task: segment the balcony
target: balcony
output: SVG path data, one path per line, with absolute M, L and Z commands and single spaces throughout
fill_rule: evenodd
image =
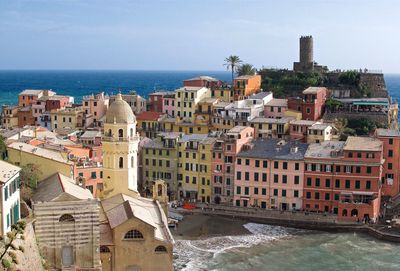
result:
M 103 142 L 127 142 L 139 140 L 139 138 L 138 136 L 128 137 L 120 137 L 116 138 L 108 136 L 103 136 L 102 139 Z

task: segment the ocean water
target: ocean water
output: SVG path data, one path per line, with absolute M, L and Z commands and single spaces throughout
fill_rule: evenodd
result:
M 54 71 L 0 71 L 0 104 L 10 104 L 17 103 L 18 94 L 25 89 L 52 89 L 59 94 L 71 95 L 75 97 L 78 103 L 82 96 L 102 91 L 111 94 L 119 91 L 126 92 L 130 90 L 136 90 L 140 95 L 145 96 L 151 92 L 162 89 L 169 90 L 173 90 L 181 86 L 183 80 L 202 75 L 209 75 L 225 81 L 231 81 L 231 74 L 227 71 L 65 71 L 58 70 Z M 387 87 L 391 96 L 400 102 L 400 74 L 387 74 L 385 76 Z
M 243 225 L 251 232 L 246 235 L 217 237 L 195 240 L 177 240 L 174 248 L 175 264 L 175 269 L 185 271 L 222 270 L 237 271 L 241 270 L 264 271 L 336 271 L 340 270 L 365 271 L 400 271 L 400 245 L 378 241 L 368 236 L 350 233 L 342 234 L 334 234 L 294 229 L 282 227 L 252 223 Z
M 59 94 L 74 96 L 77 102 L 81 101 L 82 96 L 102 91 L 115 94 L 119 91 L 125 93 L 131 90 L 135 90 L 139 94 L 144 96 L 156 90 L 174 90 L 182 85 L 183 80 L 195 77 L 201 75 L 209 75 L 225 81 L 230 81 L 231 76 L 229 72 L 225 71 L 59 71 L 0 71 L 0 104 L 10 104 L 17 103 L 18 99 L 18 94 L 25 89 L 51 89 L 55 91 Z

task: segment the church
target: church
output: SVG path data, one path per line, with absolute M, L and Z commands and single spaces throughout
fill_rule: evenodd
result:
M 106 114 L 104 125 L 104 136 L 102 141 L 103 159 L 103 189 L 100 194 L 100 257 L 102 265 L 102 270 L 140 271 L 151 270 L 173 270 L 173 265 L 172 253 L 174 240 L 168 228 L 167 216 L 162 206 L 166 206 L 166 191 L 165 187 L 156 194 L 154 200 L 141 197 L 137 189 L 138 161 L 138 147 L 140 139 L 136 132 L 136 118 L 129 104 L 123 100 L 121 94 L 117 94 L 115 101 L 110 106 Z M 156 186 L 165 186 L 163 181 Z

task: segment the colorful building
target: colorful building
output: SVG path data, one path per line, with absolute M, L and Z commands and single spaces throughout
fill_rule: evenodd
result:
M 171 132 L 169 133 L 159 133 L 156 138 L 145 142 L 142 147 L 142 170 L 143 174 L 142 187 L 146 190 L 150 189 L 154 181 L 160 179 L 164 180 L 167 185 L 167 193 L 170 200 L 177 200 L 178 196 L 178 184 L 177 180 L 178 164 L 178 143 L 182 135 L 181 133 L 175 133 Z
M 236 77 L 233 82 L 234 98 L 235 101 L 244 99 L 249 96 L 253 94 L 257 93 L 261 91 L 261 75 L 244 75 L 242 76 Z
M 250 127 L 240 126 L 236 126 L 228 131 L 226 134 L 223 134 L 217 138 L 212 151 L 212 165 L 211 169 L 212 175 L 211 190 L 212 188 L 212 201 L 217 204 L 221 203 L 232 204 L 233 200 L 234 191 L 235 163 L 237 154 L 242 150 L 243 145 L 248 143 L 254 138 L 254 129 Z
M 73 129 L 78 128 L 84 128 L 88 126 L 92 121 L 88 119 L 82 107 L 78 106 L 79 107 L 73 107 L 61 109 L 52 110 L 50 114 L 51 116 L 51 130 L 69 128 Z
M 164 112 L 165 108 L 164 110 L 165 103 L 164 105 L 164 99 L 167 95 L 169 98 L 167 99 L 171 99 L 171 94 L 176 94 L 172 91 L 157 91 L 153 93 L 150 93 L 149 96 L 149 101 L 147 105 L 147 111 L 158 112 Z
M 251 127 L 255 128 L 255 138 L 273 138 L 284 139 L 288 137 L 291 118 L 282 118 L 278 119 L 261 117 L 255 117 L 248 122 Z
M 102 141 L 103 161 L 103 182 L 104 190 L 101 197 L 108 198 L 120 193 L 136 196 L 138 195 L 137 186 L 137 167 L 139 135 L 136 132 L 136 118 L 127 102 L 123 100 L 121 94 L 118 94 L 114 102 L 110 106 L 106 114 L 104 125 L 104 136 Z
M 287 111 L 288 107 L 287 103 L 287 99 L 278 99 L 274 98 L 264 105 L 264 117 L 271 118 L 281 118 L 285 116 L 284 113 Z
M 19 176 L 21 168 L 1 160 L 0 161 L 0 190 L 1 194 L 0 207 L 1 212 L 0 219 L 1 219 L 0 234 L 2 238 L 6 237 L 7 232 L 11 231 L 11 226 L 19 221 L 21 217 L 20 213 L 20 181 Z
M 164 95 L 163 98 L 163 107 L 162 112 L 166 114 L 167 116 L 172 117 L 176 117 L 176 113 L 175 96 L 175 92 L 171 92 L 169 93 Z
M 305 163 L 303 208 L 308 211 L 323 212 L 327 212 L 337 214 L 339 220 L 361 221 L 364 219 L 376 219 L 380 214 L 381 179 L 382 175 L 383 157 L 383 145 L 381 141 L 377 139 L 366 137 L 348 137 L 346 142 L 340 141 L 328 141 L 311 144 L 305 155 Z
M 105 115 L 109 105 L 109 99 L 108 95 L 105 95 L 103 91 L 94 95 L 90 95 L 86 96 L 83 97 L 82 105 L 82 109 L 83 109 L 86 115 L 91 115 L 93 116 L 92 120 L 93 120 L 93 126 L 96 127 L 102 126 L 101 120 L 104 116 Z M 92 125 L 92 124 L 88 124 L 88 126 Z
M 291 141 L 287 142 L 283 140 L 271 139 L 256 139 L 246 146 L 244 146 L 242 151 L 238 154 L 235 167 L 235 187 L 234 204 L 237 206 L 242 206 L 246 207 L 255 206 L 263 208 L 268 208 L 284 210 L 297 210 L 302 208 L 303 183 L 304 163 L 304 155 L 307 149 L 308 144 Z
M 56 93 L 50 90 L 40 90 L 26 89 L 20 93 L 18 98 L 19 100 L 18 104 L 20 107 L 24 107 L 35 104 L 37 100 L 44 96 L 52 96 L 56 94 Z
M 394 197 L 400 193 L 399 173 L 400 167 L 400 133 L 398 130 L 382 129 L 376 129 L 375 133 L 375 137 L 380 140 L 383 144 L 383 156 L 384 160 L 382 176 L 382 196 L 386 199 L 389 197 Z
M 188 79 L 183 81 L 183 86 L 186 87 L 205 87 L 211 89 L 219 88 L 223 83 L 222 81 L 212 77 L 208 76 L 199 76 L 194 78 Z
M 137 130 L 141 137 L 155 138 L 157 134 L 158 133 L 163 130 L 163 127 L 160 122 L 165 116 L 165 114 L 161 112 L 157 112 L 147 111 L 136 115 L 137 125 Z
M 324 123 L 316 123 L 308 127 L 307 134 L 307 142 L 308 144 L 315 143 L 319 143 L 324 141 L 337 140 L 338 138 L 338 130 L 332 125 Z
M 302 119 L 307 120 L 318 120 L 322 118 L 324 111 L 325 107 L 325 103 L 327 99 L 327 89 L 324 87 L 310 87 L 303 91 L 303 95 L 302 112 L 303 114 Z
M 199 101 L 205 98 L 211 97 L 210 89 L 203 87 L 183 87 L 176 90 L 175 96 L 176 112 L 176 116 L 180 118 L 185 121 L 194 123 L 195 118 L 195 112 L 197 108 Z
M 18 127 L 18 111 L 19 107 L 17 106 L 2 106 L 2 110 L 1 115 L 2 124 L 1 126 L 6 129 L 8 129 Z
M 138 114 L 147 110 L 147 102 L 145 98 L 137 94 L 136 91 L 131 91 L 127 94 L 121 94 L 122 99 L 128 103 L 128 104 L 131 108 L 134 114 Z M 109 105 L 115 101 L 118 95 L 114 95 L 109 97 Z
M 211 168 L 212 154 L 212 149 L 216 139 L 202 134 L 183 135 L 178 144 L 178 176 L 179 198 L 189 200 L 197 200 L 203 202 L 211 202 L 211 178 L 212 172 Z
M 298 119 L 290 121 L 289 130 L 290 141 L 291 140 L 296 140 L 300 141 L 305 142 L 307 141 L 308 129 L 313 125 L 319 123 L 319 122 L 308 120 L 296 120 Z

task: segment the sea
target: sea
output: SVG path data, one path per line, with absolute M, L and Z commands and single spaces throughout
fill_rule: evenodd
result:
M 244 225 L 250 234 L 231 236 L 218 236 L 188 240 L 176 240 L 174 251 L 174 264 L 175 270 L 195 271 L 216 270 L 321 271 L 349 270 L 354 271 L 400 271 L 400 245 L 392 243 L 382 242 L 365 235 L 348 233 L 335 234 L 300 230 L 276 226 L 249 223 Z M 0 104 L 16 104 L 18 100 L 18 93 L 25 89 L 51 89 L 61 94 L 74 96 L 76 103 L 80 101 L 82 96 L 103 91 L 109 94 L 124 93 L 134 90 L 139 94 L 146 97 L 149 93 L 159 90 L 173 90 L 181 86 L 183 80 L 201 75 L 209 75 L 225 81 L 230 81 L 231 75 L 226 71 L 0 71 Z M 400 74 L 385 74 L 386 84 L 390 94 L 395 100 L 400 100 Z

